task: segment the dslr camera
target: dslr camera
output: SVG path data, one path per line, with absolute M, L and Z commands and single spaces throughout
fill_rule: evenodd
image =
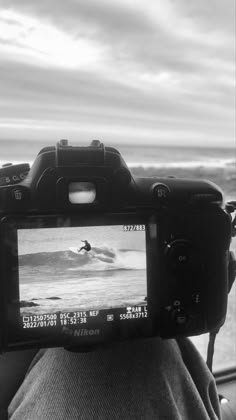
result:
M 231 215 L 223 208 L 223 194 L 219 187 L 208 181 L 173 178 L 135 177 L 131 173 L 118 150 L 112 147 L 106 147 L 96 139 L 87 147 L 75 147 L 68 145 L 67 140 L 61 140 L 56 146 L 46 147 L 40 151 L 31 168 L 25 164 L 6 166 L 0 170 L 0 342 L 0 351 L 7 351 L 37 347 L 62 347 L 75 350 L 91 349 L 121 340 L 158 336 L 165 338 L 199 335 L 220 327 L 225 321 L 229 286 L 230 246 L 232 231 Z

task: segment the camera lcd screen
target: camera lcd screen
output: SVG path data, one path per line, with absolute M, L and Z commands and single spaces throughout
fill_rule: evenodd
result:
M 117 314 L 117 308 L 119 308 L 118 320 L 121 321 L 140 316 L 141 318 L 146 316 L 147 292 L 146 247 L 146 226 L 141 224 L 132 224 L 126 225 L 120 224 L 118 225 L 90 226 L 81 226 L 17 229 L 20 314 L 24 328 L 48 327 L 52 326 L 88 323 L 90 315 L 93 319 L 99 314 L 104 313 L 106 322 L 112 322 Z

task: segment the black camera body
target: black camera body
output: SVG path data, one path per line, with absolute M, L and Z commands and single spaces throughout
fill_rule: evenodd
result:
M 47 147 L 41 150 L 25 179 L 18 183 L 0 183 L 0 253 L 1 262 L 0 297 L 0 350 L 7 351 L 24 348 L 62 346 L 76 350 L 91 349 L 118 340 L 156 336 L 167 338 L 198 335 L 219 327 L 224 323 L 227 305 L 229 253 L 232 232 L 231 219 L 223 207 L 223 195 L 219 187 L 209 181 L 172 178 L 142 178 L 132 176 L 121 155 L 116 149 L 95 141 L 88 147 L 73 147 L 62 141 L 55 147 Z M 13 165 L 8 171 L 16 170 Z

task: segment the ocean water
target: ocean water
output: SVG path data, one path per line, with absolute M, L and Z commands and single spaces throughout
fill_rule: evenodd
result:
M 225 196 L 225 201 L 236 199 L 236 162 L 235 149 L 219 148 L 176 147 L 152 146 L 145 145 L 141 146 L 111 144 L 111 146 L 118 148 L 134 175 L 139 176 L 147 176 L 164 177 L 170 175 L 184 178 L 201 179 L 207 179 L 219 185 Z M 128 269 L 121 271 L 118 264 L 117 270 L 106 269 L 98 271 L 96 264 L 110 265 L 104 261 L 94 262 L 96 270 L 80 274 L 84 282 L 84 286 L 87 291 L 92 290 L 91 285 L 97 283 L 97 305 L 105 305 L 104 295 L 109 297 L 109 305 L 126 304 L 127 291 L 124 286 L 130 283 L 129 300 L 135 297 L 136 301 L 142 300 L 145 294 L 143 270 Z M 236 288 L 234 284 L 229 296 L 227 318 L 217 337 L 214 364 L 215 370 L 236 364 Z M 62 295 L 59 271 L 52 277 L 52 287 L 44 296 L 40 295 L 40 279 L 35 271 L 34 276 L 36 282 L 32 282 L 32 273 L 29 265 L 23 264 L 21 270 L 22 285 L 21 292 L 23 300 L 30 300 L 38 296 L 39 300 L 35 302 L 46 310 L 48 306 L 49 298 Z M 15 163 L 26 162 L 32 163 L 39 150 L 46 145 L 41 142 L 8 142 L 0 141 L 0 164 L 11 162 Z M 61 246 L 62 242 L 57 238 L 51 239 L 49 235 L 43 249 L 39 248 L 39 243 L 35 238 L 31 238 L 30 249 L 36 252 L 50 252 L 50 240 L 53 241 L 54 251 L 62 251 Z M 192 338 L 202 355 L 206 357 L 208 339 L 207 335 Z M 78 287 L 74 276 L 79 276 L 76 271 L 70 270 L 70 277 L 67 277 L 69 295 L 73 294 Z M 115 251 L 117 262 L 121 256 L 121 249 L 133 249 L 131 245 L 110 242 L 109 247 Z M 116 293 L 120 296 L 116 303 L 112 288 L 107 290 L 107 281 L 108 277 L 111 284 L 115 282 L 118 286 Z M 21 255 L 29 253 L 27 241 L 22 239 Z M 63 302 L 58 300 L 51 300 L 50 304 L 57 306 Z M 236 241 L 234 237 L 231 248 L 236 254 Z M 133 262 L 139 263 L 138 248 L 137 253 L 133 258 Z M 140 282 L 137 295 L 135 290 L 136 281 Z M 68 296 L 65 296 L 64 307 L 67 308 Z M 70 246 L 78 246 L 78 240 L 75 240 Z M 90 305 L 91 301 L 83 302 L 83 306 Z M 124 293 L 119 294 L 118 290 L 124 289 Z M 97 247 L 101 247 L 105 244 L 101 243 Z M 53 145 L 56 141 L 46 144 Z M 33 309 L 37 311 L 38 305 Z
M 164 177 L 169 175 L 184 178 L 194 178 L 207 179 L 214 182 L 221 187 L 227 200 L 235 199 L 236 169 L 236 149 L 230 148 L 217 148 L 164 146 L 142 145 L 124 145 L 110 144 L 110 146 L 115 147 L 119 150 L 128 166 L 133 174 L 139 176 L 149 176 Z M 44 146 L 55 145 L 57 141 L 53 141 L 49 143 L 24 141 L 6 141 L 0 140 L 0 165 L 10 162 L 15 164 L 18 163 L 27 163 L 32 164 L 38 153 Z M 87 144 L 72 143 L 73 146 L 77 145 L 87 146 Z
M 236 151 L 232 148 L 218 148 L 177 146 L 143 145 L 133 145 L 115 144 L 111 143 L 106 145 L 117 148 L 124 158 L 129 167 L 137 167 L 148 168 L 152 167 L 159 168 L 176 168 L 180 167 L 185 168 L 195 168 L 200 166 L 204 167 L 221 168 L 234 165 L 236 157 Z M 38 152 L 45 146 L 54 146 L 58 140 L 46 143 L 38 141 L 8 141 L 0 140 L 0 164 L 8 162 L 18 163 L 21 162 L 33 162 Z M 70 143 L 75 146 L 87 146 L 87 144 Z
M 169 169 L 182 167 L 183 168 L 193 168 L 202 167 L 223 168 L 235 164 L 235 150 L 231 149 L 194 147 L 160 146 L 151 146 L 147 145 L 143 146 L 125 146 L 121 145 L 119 149 L 130 167 L 142 167 L 147 168 L 151 167 L 158 168 L 164 168 Z

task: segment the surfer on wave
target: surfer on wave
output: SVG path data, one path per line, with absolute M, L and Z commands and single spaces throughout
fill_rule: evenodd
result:
M 82 243 L 83 241 L 85 245 L 81 247 L 78 251 L 79 252 L 82 250 L 88 251 L 87 252 L 91 250 L 91 246 L 89 242 L 86 240 L 81 240 Z

